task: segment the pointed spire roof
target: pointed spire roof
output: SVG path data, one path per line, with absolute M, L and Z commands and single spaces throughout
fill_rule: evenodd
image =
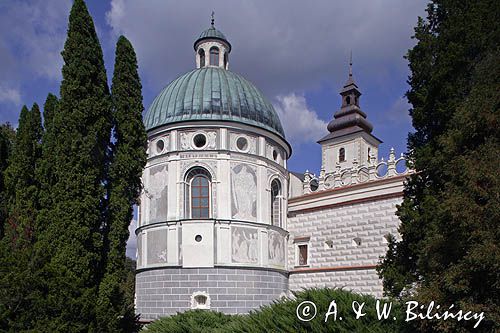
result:
M 351 79 L 352 75 L 352 49 L 350 53 L 349 69 L 349 76 Z
M 330 121 L 327 128 L 330 133 L 317 142 L 319 142 L 346 135 L 359 132 L 364 132 L 370 135 L 373 129 L 373 125 L 367 120 L 367 115 L 359 108 L 359 98 L 361 94 L 357 85 L 354 80 L 352 72 L 352 51 L 351 53 L 349 64 L 349 75 L 347 80 L 340 93 L 342 97 L 342 104 L 340 109 L 334 113 L 334 119 Z
M 360 92 L 358 87 L 354 80 L 352 70 L 352 50 L 350 54 L 349 67 L 349 74 L 348 79 L 344 85 L 343 88 L 340 93 L 343 94 L 341 93 L 347 92 L 353 90 L 357 90 L 357 91 L 361 96 L 361 92 Z

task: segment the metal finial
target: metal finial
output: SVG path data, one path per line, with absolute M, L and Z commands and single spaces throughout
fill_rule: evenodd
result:
M 211 16 L 211 26 L 214 27 L 214 19 L 215 21 L 214 16 L 215 15 L 214 11 L 212 11 Z
M 349 77 L 352 77 L 352 49 L 350 53 L 349 69 Z

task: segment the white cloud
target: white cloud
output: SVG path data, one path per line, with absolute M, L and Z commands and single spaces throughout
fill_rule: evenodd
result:
M 335 87 L 344 82 L 349 51 L 353 50 L 356 71 L 362 71 L 366 77 L 385 77 L 396 70 L 406 76 L 407 68 L 403 56 L 414 41 L 410 40 L 418 15 L 423 15 L 427 0 L 411 1 L 387 0 L 355 0 L 347 2 L 323 0 L 312 3 L 305 1 L 275 0 L 238 1 L 216 0 L 208 2 L 162 0 L 150 1 L 112 0 L 107 19 L 115 34 L 125 34 L 132 42 L 137 53 L 142 76 L 158 90 L 178 75 L 194 67 L 193 43 L 202 30 L 208 28 L 211 10 L 216 10 L 216 27 L 223 31 L 233 46 L 230 58 L 230 67 L 252 81 L 270 97 L 292 91 L 303 91 L 324 81 L 332 81 Z
M 17 106 L 20 105 L 21 101 L 21 95 L 19 90 L 17 89 L 0 86 L 0 102 L 7 102 L 12 103 Z
M 291 93 L 286 95 L 281 95 L 276 97 L 277 102 L 274 106 L 279 116 L 285 131 L 286 139 L 295 144 L 315 142 L 322 137 L 326 132 L 327 123 L 319 118 L 316 112 L 308 107 L 305 97 L 295 93 Z
M 126 254 L 129 258 L 136 259 L 137 242 L 137 238 L 135 234 L 135 230 L 137 226 L 137 223 L 135 219 L 133 219 L 130 224 L 129 227 L 129 231 L 130 235 L 128 241 L 127 240 Z
M 71 0 L 55 0 L 39 1 L 31 0 L 21 2 L 13 1 L 0 4 L 0 51 L 0 70 L 6 74 L 4 81 L 19 81 L 25 72 L 30 79 L 36 76 L 53 80 L 59 80 L 61 76 L 62 58 L 59 54 L 63 48 L 66 33 L 67 21 L 71 4 Z
M 114 0 L 112 1 L 111 2 L 111 10 L 106 13 L 106 19 L 109 25 L 113 28 L 119 30 L 118 26 L 121 25 L 121 22 L 124 16 L 124 7 L 125 5 L 123 0 Z

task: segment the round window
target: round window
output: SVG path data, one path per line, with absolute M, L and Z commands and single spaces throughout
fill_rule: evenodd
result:
M 202 236 L 200 235 L 196 235 L 195 238 L 196 243 L 197 242 L 201 242 L 202 238 Z
M 156 143 L 156 147 L 157 153 L 161 153 L 163 150 L 165 146 L 165 145 L 164 141 L 160 139 Z
M 319 186 L 318 180 L 317 179 L 312 179 L 314 180 L 311 180 L 309 185 L 310 185 L 311 192 L 312 190 L 313 192 L 317 190 Z
M 196 134 L 193 139 L 193 143 L 196 148 L 202 148 L 206 145 L 207 139 L 206 141 L 206 137 L 204 134 L 198 133 L 200 134 Z
M 272 153 L 273 159 L 276 161 L 278 158 L 278 154 L 277 150 L 274 149 Z
M 242 137 L 239 137 L 236 142 L 237 148 L 241 151 L 246 151 L 248 147 L 248 140 L 246 138 Z

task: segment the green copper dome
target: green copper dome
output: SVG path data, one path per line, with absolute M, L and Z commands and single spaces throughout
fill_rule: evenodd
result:
M 164 88 L 154 100 L 148 110 L 144 120 L 147 131 L 163 125 L 179 122 L 201 120 L 226 121 L 233 121 L 259 127 L 275 133 L 284 138 L 284 132 L 278 116 L 272 105 L 254 85 L 239 75 L 223 68 L 210 66 L 193 70 L 179 77 Z

